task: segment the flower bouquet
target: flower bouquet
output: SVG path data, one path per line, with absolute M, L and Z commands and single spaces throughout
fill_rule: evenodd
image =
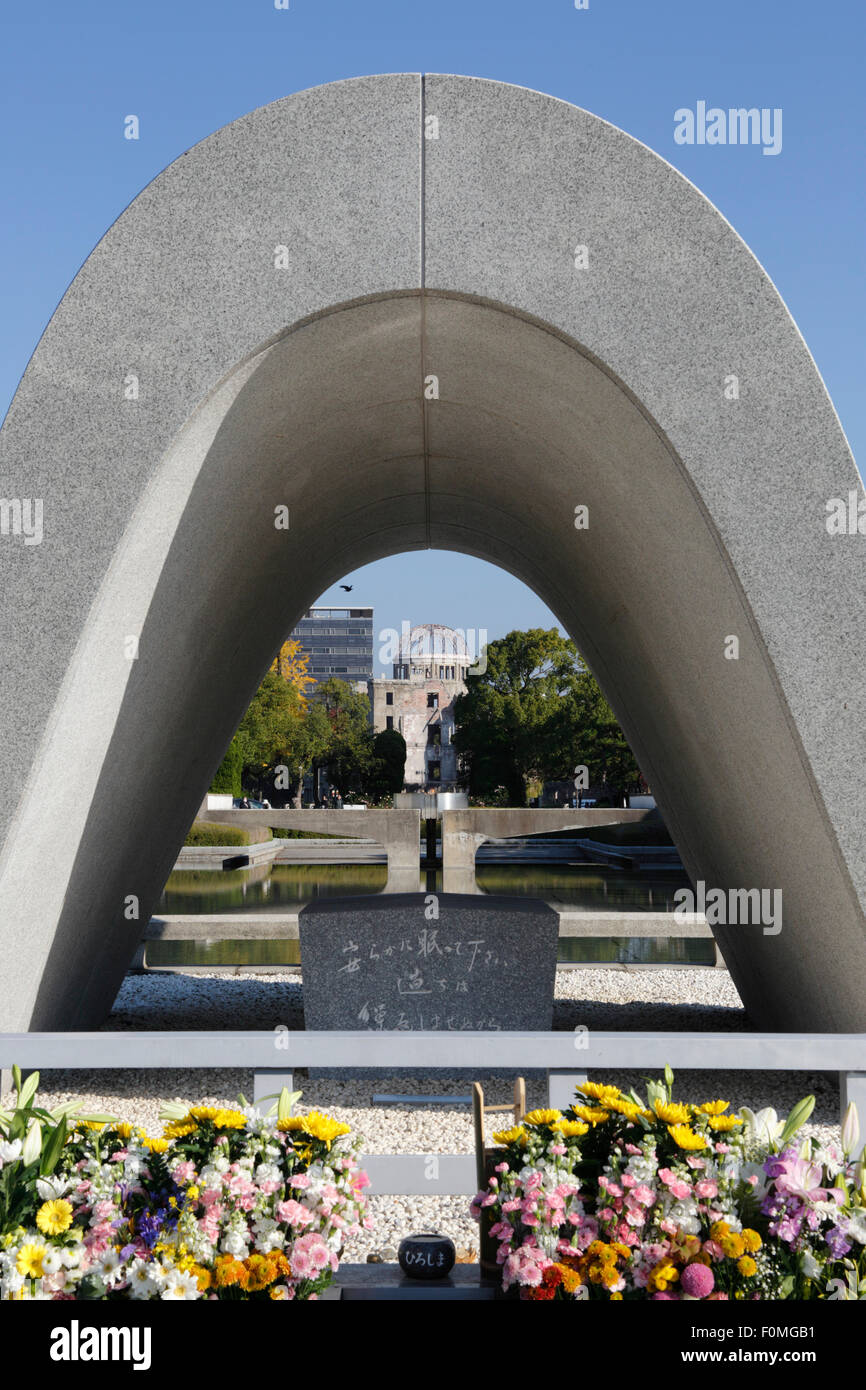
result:
M 486 1188 L 473 1200 L 473 1216 L 492 1215 L 503 1289 L 527 1300 L 621 1300 L 866 1299 L 866 1185 L 862 1161 L 851 1160 L 859 1139 L 856 1109 L 849 1107 L 839 1148 L 806 1138 L 797 1146 L 794 1138 L 815 1107 L 813 1096 L 799 1103 L 783 1123 L 772 1110 L 731 1114 L 728 1101 L 712 1100 L 694 1105 L 673 1101 L 673 1073 L 666 1067 L 664 1081 L 649 1081 L 646 1098 L 610 1085 L 586 1082 L 569 1111 L 534 1110 L 515 1126 L 492 1136 L 502 1155 Z
M 49 1113 L 35 1106 L 38 1072 L 23 1084 L 16 1068 L 17 1108 L 0 1114 L 0 1297 L 7 1299 L 315 1299 L 331 1281 L 348 1235 L 372 1224 L 365 1213 L 368 1179 L 358 1165 L 358 1143 L 346 1126 L 321 1113 L 292 1114 L 297 1095 L 284 1091 L 266 1116 L 239 1097 L 239 1108 L 167 1106 L 162 1136 L 150 1137 L 133 1125 L 109 1116 L 76 1114 L 76 1102 Z

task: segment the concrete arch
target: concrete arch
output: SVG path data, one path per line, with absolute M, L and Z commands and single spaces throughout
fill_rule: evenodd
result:
M 770 280 L 721 215 L 685 179 L 643 145 L 588 113 L 535 92 L 472 78 L 408 75 L 360 78 L 287 97 L 220 130 L 171 165 L 125 210 L 78 274 L 36 349 L 0 435 L 0 475 L 8 498 L 44 499 L 44 541 L 0 536 L 3 575 L 0 775 L 0 993 L 4 1028 L 86 1027 L 104 1015 L 226 741 L 283 633 L 319 593 L 350 568 L 389 553 L 431 545 L 476 553 L 517 574 L 550 604 L 592 663 L 654 788 L 691 874 L 711 886 L 782 889 L 784 928 L 721 927 L 717 935 L 754 1020 L 767 1026 L 848 1031 L 866 1029 L 866 859 L 861 758 L 866 712 L 862 537 L 827 535 L 825 501 L 863 488 L 815 365 Z M 290 508 L 290 530 L 274 528 L 274 507 Z M 589 530 L 574 529 L 575 506 L 589 506 Z M 739 637 L 739 660 L 724 659 L 727 636 Z M 725 399 L 725 378 L 739 377 L 739 400 Z

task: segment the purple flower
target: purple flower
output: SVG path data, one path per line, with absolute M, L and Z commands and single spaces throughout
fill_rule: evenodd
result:
M 851 1249 L 851 1243 L 846 1237 L 845 1233 L 839 1226 L 835 1226 L 831 1230 L 827 1232 L 825 1237 L 826 1243 L 831 1254 L 834 1259 L 840 1259 L 846 1255 Z

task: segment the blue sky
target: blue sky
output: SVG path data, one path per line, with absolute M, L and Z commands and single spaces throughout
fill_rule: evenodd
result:
M 478 75 L 533 87 L 585 107 L 626 130 L 672 162 L 718 206 L 766 267 L 789 306 L 817 362 L 858 460 L 866 444 L 863 332 L 866 304 L 863 67 L 866 14 L 861 0 L 732 0 L 715 4 L 689 0 L 589 0 L 589 9 L 576 12 L 573 0 L 436 0 L 435 4 L 365 0 L 291 0 L 288 11 L 276 11 L 273 0 L 147 0 L 146 4 L 4 0 L 0 34 L 0 322 L 0 414 L 4 414 L 42 330 L 76 271 L 107 227 L 150 179 L 191 145 L 247 111 L 298 89 L 370 72 L 433 71 Z M 463 556 L 446 569 L 438 554 L 390 558 L 353 576 L 353 599 L 376 606 L 377 627 L 432 620 L 463 626 L 484 620 L 491 638 L 516 626 L 549 625 L 553 620 L 542 604 L 515 580 Z M 675 145 L 673 112 L 701 101 L 720 106 L 783 108 L 783 152 L 766 158 L 758 148 Z M 142 120 L 140 141 L 123 139 L 123 117 L 133 111 Z M 326 602 L 346 597 L 337 589 L 322 597 Z

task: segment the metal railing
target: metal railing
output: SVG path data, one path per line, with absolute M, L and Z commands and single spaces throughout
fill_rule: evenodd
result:
M 281 1027 L 269 1032 L 93 1032 L 0 1034 L 0 1068 L 38 1069 L 225 1068 L 252 1069 L 254 1101 L 285 1087 L 294 1089 L 294 1072 L 300 1068 L 372 1069 L 387 1074 L 396 1070 L 440 1068 L 481 1076 L 490 1071 L 547 1072 L 549 1105 L 565 1109 L 589 1070 L 606 1074 L 623 1069 L 662 1069 L 666 1063 L 679 1070 L 734 1070 L 836 1072 L 839 1078 L 841 1115 L 852 1100 L 866 1119 L 866 1034 L 806 1034 L 650 1032 L 527 1032 L 293 1031 Z M 375 1195 L 466 1195 L 476 1190 L 474 1154 L 366 1154 L 363 1159 Z

